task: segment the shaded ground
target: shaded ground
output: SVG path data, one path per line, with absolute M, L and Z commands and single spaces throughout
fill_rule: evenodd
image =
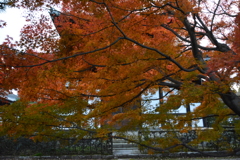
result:
M 124 159 L 114 159 L 117 160 L 240 160 L 240 157 L 228 157 L 224 158 L 214 157 L 208 158 L 210 157 L 205 157 L 203 158 L 162 158 L 148 159 L 126 159 L 128 158 Z
M 198 157 L 194 157 L 188 158 L 190 157 L 178 158 L 112 158 L 105 158 L 107 157 L 98 158 L 96 157 L 92 159 L 87 158 L 77 157 L 77 156 L 73 158 L 63 157 L 48 157 L 44 156 L 40 157 L 36 156 L 21 156 L 11 157 L 3 156 L 5 157 L 0 157 L 0 159 L 5 160 L 37 160 L 41 159 L 54 160 L 74 160 L 78 159 L 93 160 L 100 160 L 104 159 L 113 160 L 240 160 L 240 157 L 201 157 L 203 158 Z

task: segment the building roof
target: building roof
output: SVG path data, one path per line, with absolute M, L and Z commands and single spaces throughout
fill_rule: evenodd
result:
M 8 100 L 13 102 L 18 100 L 19 98 L 17 95 L 13 94 L 8 94 L 5 98 Z

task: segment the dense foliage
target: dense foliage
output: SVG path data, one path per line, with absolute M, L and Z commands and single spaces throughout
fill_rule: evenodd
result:
M 138 140 L 123 134 L 127 131 L 134 130 L 160 129 L 175 130 L 184 133 L 193 129 L 198 130 L 194 122 L 202 117 L 211 118 L 211 129 L 207 137 L 201 134 L 191 144 L 217 139 L 226 125 L 235 126 L 237 131 L 239 125 L 238 118 L 240 114 L 240 98 L 232 86 L 239 84 L 239 17 L 238 13 L 239 5 L 239 0 L 220 0 L 216 1 L 196 0 L 108 0 L 66 0 L 61 2 L 61 12 L 50 8 L 50 16 L 42 15 L 35 18 L 30 14 L 26 17 L 29 22 L 22 30 L 20 42 L 13 43 L 9 37 L 1 46 L 1 90 L 18 89 L 21 100 L 9 106 L 0 107 L 1 118 L 2 116 L 0 132 L 16 137 L 21 136 L 31 136 L 40 140 L 51 137 L 61 137 L 68 136 L 80 138 L 90 132 L 94 132 L 98 136 L 106 136 L 108 132 L 116 131 L 124 138 Z M 8 4 L 39 11 L 43 7 L 60 4 L 58 0 L 25 0 Z M 155 147 L 164 148 L 171 146 L 187 145 L 173 134 L 164 139 L 156 140 Z M 188 112 L 184 115 L 171 114 L 181 106 L 185 106 Z M 163 93 L 157 100 L 148 95 L 156 93 L 160 87 Z M 189 105 L 197 102 L 202 103 L 190 112 Z M 159 100 L 156 107 L 151 106 L 150 102 Z M 235 149 L 232 145 L 230 150 Z

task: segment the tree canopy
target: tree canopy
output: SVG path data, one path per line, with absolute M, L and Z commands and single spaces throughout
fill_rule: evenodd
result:
M 25 17 L 29 23 L 22 29 L 20 42 L 13 43 L 9 37 L 1 46 L 1 90 L 18 89 L 21 100 L 9 106 L 0 107 L 1 118 L 2 116 L 0 132 L 16 137 L 21 136 L 33 136 L 37 139 L 43 139 L 47 136 L 53 136 L 58 137 L 71 136 L 80 138 L 90 132 L 97 133 L 97 136 L 103 136 L 110 132 L 125 132 L 131 130 L 146 130 L 152 128 L 175 130 L 186 132 L 197 126 L 188 124 L 203 117 L 215 117 L 212 127 L 216 133 L 211 135 L 209 140 L 217 138 L 225 123 L 229 123 L 229 116 L 234 115 L 240 116 L 240 98 L 232 86 L 239 85 L 239 61 L 239 0 L 220 0 L 216 1 L 196 0 L 129 0 L 81 0 L 66 0 L 62 2 L 55 0 L 42 0 L 36 1 L 24 0 L 20 1 L 9 2 L 10 5 L 41 11 L 41 8 L 61 4 L 62 9 L 58 11 L 50 8 L 50 15 L 42 15 L 35 18 L 30 14 Z M 173 113 L 181 106 L 187 107 L 193 103 L 201 103 L 194 110 L 183 116 L 177 116 Z M 156 147 L 163 148 L 183 143 L 172 135 L 164 144 L 160 139 Z M 146 97 L 157 92 L 160 88 L 164 93 L 156 99 Z M 152 110 L 149 102 L 159 100 L 158 105 Z M 199 136 L 196 144 L 207 137 Z M 69 134 L 60 129 L 61 127 L 69 129 Z M 240 123 L 233 121 L 236 128 Z

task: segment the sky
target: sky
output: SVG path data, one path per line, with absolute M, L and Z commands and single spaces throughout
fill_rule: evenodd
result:
M 15 39 L 13 40 L 19 40 L 20 38 L 20 33 L 21 29 L 26 22 L 24 17 L 23 16 L 24 14 L 22 10 L 15 8 L 8 8 L 4 11 L 1 11 L 0 14 L 0 20 L 4 20 L 7 24 L 8 25 L 3 28 L 0 28 L 0 43 L 2 43 L 6 37 L 8 35 L 13 38 Z

